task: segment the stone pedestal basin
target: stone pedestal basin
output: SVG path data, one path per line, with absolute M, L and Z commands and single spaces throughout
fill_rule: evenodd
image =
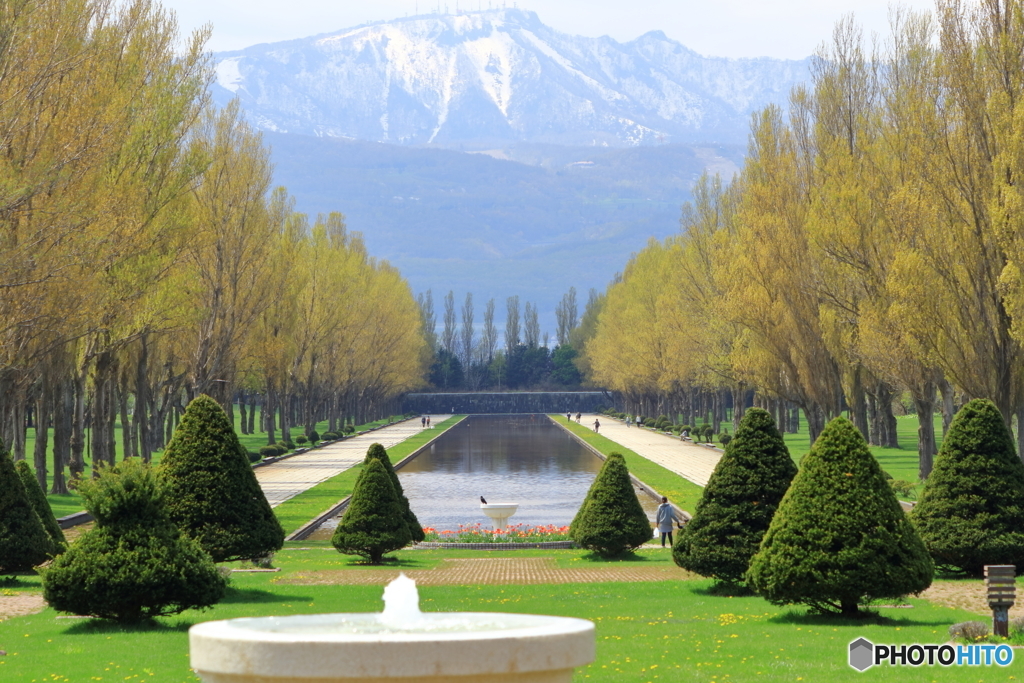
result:
M 582 619 L 534 615 L 495 613 L 419 612 L 417 596 L 414 603 L 389 601 L 384 612 L 245 618 L 201 623 L 189 629 L 191 666 L 205 683 L 445 683 L 571 683 L 574 668 L 592 662 L 595 655 L 594 623 Z M 401 591 L 416 594 L 413 582 L 402 576 L 385 589 L 385 601 L 398 582 L 406 582 Z
M 508 503 L 493 503 L 489 504 L 481 504 L 481 509 L 486 515 L 492 519 L 494 529 L 503 529 L 507 526 L 509 518 L 514 515 L 518 508 L 518 504 Z

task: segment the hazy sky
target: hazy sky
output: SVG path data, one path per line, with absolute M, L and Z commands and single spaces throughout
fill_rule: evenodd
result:
M 883 0 L 523 0 L 517 6 L 537 12 L 543 22 L 563 32 L 591 36 L 608 35 L 620 41 L 628 41 L 648 31 L 658 29 L 699 53 L 712 56 L 802 58 L 812 53 L 816 46 L 828 37 L 836 20 L 852 12 L 867 32 L 885 33 L 890 2 Z M 162 4 L 176 11 L 182 28 L 189 31 L 207 23 L 213 24 L 213 35 L 208 47 L 214 50 L 237 49 L 258 43 L 299 38 L 375 21 L 431 12 L 440 7 L 441 12 L 501 6 L 500 0 L 465 0 L 445 2 L 426 0 L 162 0 Z M 932 9 L 933 0 L 907 0 L 901 4 L 917 9 Z

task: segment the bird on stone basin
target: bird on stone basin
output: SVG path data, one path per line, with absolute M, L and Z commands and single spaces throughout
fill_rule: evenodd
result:
M 480 496 L 480 500 L 482 504 L 487 504 L 487 503 L 486 499 L 482 496 Z

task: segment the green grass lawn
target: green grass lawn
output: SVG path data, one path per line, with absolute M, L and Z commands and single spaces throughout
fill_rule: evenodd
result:
M 679 507 L 692 514 L 703 492 L 703 488 L 681 476 L 645 458 L 583 425 L 558 419 L 559 415 L 550 416 L 560 426 L 565 427 L 604 455 L 617 451 L 623 455 L 630 473 L 652 487 Z
M 944 643 L 951 623 L 983 617 L 912 598 L 909 609 L 879 609 L 877 616 L 855 621 L 811 615 L 799 607 L 775 607 L 757 597 L 729 597 L 712 594 L 708 580 L 674 580 L 655 582 L 439 586 L 421 587 L 421 607 L 426 611 L 520 612 L 577 617 L 595 621 L 597 645 L 597 661 L 576 671 L 575 683 L 671 683 L 677 681 L 712 683 L 756 681 L 785 682 L 879 681 L 914 682 L 1011 681 L 1021 678 L 1020 662 L 1007 667 L 875 667 L 860 675 L 846 665 L 848 642 L 863 636 L 876 643 Z M 282 571 L 276 574 L 234 574 L 229 595 L 221 604 L 205 612 L 191 611 L 141 627 L 126 627 L 88 619 L 59 619 L 53 610 L 0 622 L 0 678 L 6 683 L 149 681 L 156 683 L 178 683 L 198 680 L 188 669 L 187 628 L 201 621 L 238 617 L 333 612 L 365 612 L 382 610 L 382 586 L 297 585 L 282 582 L 314 570 L 366 571 L 366 567 L 319 544 L 300 541 L 278 554 L 274 562 Z M 428 570 L 447 558 L 551 557 L 561 566 L 598 566 L 604 562 L 581 550 L 495 552 L 403 550 L 396 554 L 395 568 Z M 632 561 L 651 566 L 670 563 L 668 550 L 644 549 Z M 2 595 L 39 589 L 39 578 L 28 575 Z
M 915 483 L 919 481 L 918 476 L 918 420 L 916 415 L 896 417 L 899 448 L 870 447 L 881 467 L 895 478 Z M 794 460 L 798 462 L 811 449 L 806 419 L 801 419 L 800 432 L 796 434 L 785 434 L 784 438 Z M 937 448 L 942 442 L 942 416 L 938 414 L 933 417 Z
M 57 518 L 75 513 L 84 509 L 80 495 L 73 491 L 67 494 L 48 494 L 47 499 Z M 263 446 L 267 445 L 267 436 L 265 432 L 247 435 L 241 434 L 239 410 L 235 409 L 235 428 L 241 442 L 248 450 L 257 451 Z M 27 433 L 26 444 L 27 459 L 31 465 L 35 442 L 34 429 L 29 429 Z M 115 428 L 116 451 L 118 462 L 123 458 L 123 443 L 119 420 Z M 355 427 L 357 431 L 363 431 L 387 424 L 388 420 L 383 419 Z M 321 434 L 328 430 L 328 422 L 317 423 L 316 430 Z M 157 451 L 152 454 L 152 464 L 158 464 L 162 456 L 162 451 Z M 48 472 L 48 487 L 52 482 L 52 472 Z M 65 468 L 65 477 L 70 481 L 70 472 Z M 293 429 L 293 438 L 298 432 Z M 280 430 L 275 434 L 280 439 Z M 91 472 L 87 465 L 86 474 Z M 50 444 L 52 449 L 52 428 Z M 255 422 L 259 425 L 259 415 Z
M 361 463 L 277 506 L 274 510 L 277 517 L 284 527 L 286 534 L 290 534 L 346 497 L 351 494 L 356 479 L 361 470 Z M 389 457 L 393 465 L 462 420 L 464 415 L 455 415 L 436 425 L 431 430 L 424 430 L 387 450 Z

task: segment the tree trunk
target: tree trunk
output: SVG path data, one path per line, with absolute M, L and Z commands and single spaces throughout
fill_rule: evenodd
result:
M 265 403 L 262 412 L 265 428 L 267 434 L 268 444 L 272 444 L 276 443 L 275 431 L 276 409 L 276 394 L 271 386 L 268 386 Z
M 249 414 L 247 428 L 247 433 L 251 435 L 255 433 L 254 427 L 256 410 L 258 402 L 259 395 L 254 393 L 249 395 Z
M 122 445 L 123 447 L 122 458 L 125 459 L 137 456 L 135 448 L 135 441 L 132 421 L 129 420 L 128 411 L 128 403 L 127 399 L 128 393 L 127 386 L 121 385 L 118 392 L 119 396 L 118 405 L 122 431 Z
M 918 431 L 919 477 L 922 482 L 929 476 L 933 468 L 936 445 L 934 429 L 935 385 L 931 382 L 927 382 L 922 393 L 915 392 L 914 398 L 919 424 Z
M 1024 462 L 1024 405 L 1019 405 L 1016 411 L 1017 425 L 1017 443 L 1018 457 Z
M 865 392 L 862 379 L 863 369 L 858 365 L 853 372 L 853 380 L 849 400 L 849 407 L 851 415 L 851 420 L 866 440 L 869 440 L 870 433 L 866 408 L 866 401 Z
M 238 400 L 240 421 L 240 432 L 244 435 L 248 434 L 247 427 L 248 429 L 247 416 L 248 418 L 245 402 L 246 397 L 243 391 L 239 396 Z
M 74 410 L 70 443 L 71 453 L 71 459 L 68 466 L 73 480 L 82 477 L 85 468 L 84 453 L 86 443 L 85 426 L 86 404 L 85 387 L 85 371 L 82 367 L 76 374 L 73 381 Z
M 53 482 L 50 493 L 57 494 L 67 494 L 68 490 L 64 476 L 64 465 L 70 461 L 70 445 L 73 428 L 75 406 L 74 383 L 70 377 L 64 377 L 59 386 L 59 395 L 55 398 L 54 423 L 54 442 L 52 452 Z
M 846 617 L 857 617 L 859 613 L 858 599 L 841 599 L 841 614 Z
M 897 420 L 892 410 L 893 390 L 888 384 L 880 381 L 877 391 L 877 401 L 876 408 L 880 422 L 880 433 L 881 441 L 879 445 L 891 448 L 899 448 L 897 429 Z
M 944 437 L 947 433 L 952 420 L 955 414 L 954 399 L 954 391 L 952 386 L 944 377 L 938 381 L 938 388 L 941 396 L 942 422 L 942 432 Z
M 50 415 L 53 399 L 48 372 L 42 378 L 40 389 L 40 394 L 36 402 L 35 441 L 33 463 L 36 477 L 42 490 L 46 492 L 47 470 L 47 453 L 49 441 L 49 435 Z

